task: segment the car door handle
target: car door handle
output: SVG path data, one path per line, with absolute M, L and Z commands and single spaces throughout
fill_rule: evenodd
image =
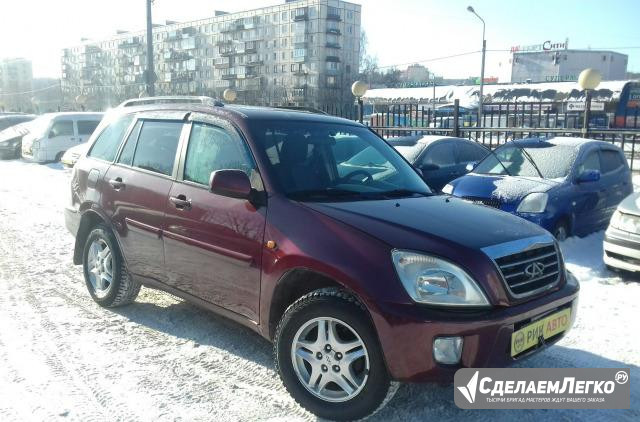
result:
M 177 209 L 186 210 L 192 209 L 191 208 L 192 204 L 190 199 L 187 199 L 185 195 L 178 195 L 177 197 L 171 196 L 169 198 L 170 201 L 174 204 Z
M 118 177 L 114 179 L 110 179 L 108 183 L 111 185 L 114 190 L 118 191 L 124 188 L 125 187 L 125 183 L 123 181 L 120 177 Z

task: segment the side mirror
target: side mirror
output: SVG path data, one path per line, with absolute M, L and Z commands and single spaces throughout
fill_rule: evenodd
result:
M 249 178 L 245 172 L 240 170 L 225 169 L 212 172 L 210 178 L 210 192 L 223 196 L 241 199 L 249 199 L 252 190 Z
M 466 172 L 470 172 L 473 171 L 478 164 L 478 161 L 473 161 L 468 163 L 465 168 Z
M 53 138 L 57 135 L 53 132 L 55 131 L 50 131 L 48 134 L 48 138 Z
M 425 164 L 421 166 L 421 170 L 424 172 L 433 171 L 440 169 L 440 166 L 436 164 L 430 163 L 429 164 Z
M 596 170 L 587 170 L 578 176 L 577 181 L 578 184 L 583 183 L 596 182 L 600 180 L 601 176 L 601 175 L 600 171 Z

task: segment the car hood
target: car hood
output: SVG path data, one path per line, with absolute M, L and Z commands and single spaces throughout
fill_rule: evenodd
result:
M 628 196 L 619 204 L 617 209 L 621 212 L 628 214 L 636 215 L 640 215 L 640 192 L 636 192 L 638 193 L 633 193 Z
M 426 251 L 446 245 L 451 250 L 455 250 L 459 246 L 476 250 L 489 246 L 530 237 L 543 235 L 548 233 L 539 227 L 520 218 L 507 213 L 483 206 L 471 204 L 460 199 L 443 195 L 435 196 L 406 198 L 394 200 L 362 201 L 327 203 L 305 203 L 306 206 L 356 228 L 377 238 L 395 248 L 409 248 Z
M 494 175 L 486 175 L 470 173 L 449 183 L 453 186 L 452 194 L 459 197 L 471 197 L 478 198 L 497 199 L 504 203 L 509 203 L 520 202 L 526 195 L 536 192 L 546 192 L 560 183 L 560 180 L 552 179 L 545 179 L 534 177 L 508 176 Z

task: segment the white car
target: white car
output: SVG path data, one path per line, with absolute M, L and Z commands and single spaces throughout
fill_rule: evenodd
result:
M 623 200 L 618 206 L 612 217 L 608 228 L 605 233 L 605 237 L 603 245 L 604 253 L 604 263 L 610 268 L 636 272 L 640 272 L 640 193 L 632 193 Z
M 74 166 L 80 157 L 85 154 L 89 147 L 89 143 L 85 141 L 85 143 L 77 145 L 73 147 L 68 149 L 63 155 L 60 161 L 65 167 L 70 168 L 74 167 Z
M 45 114 L 32 121 L 29 134 L 25 135 L 22 140 L 22 158 L 36 162 L 44 162 L 59 161 L 67 149 L 87 141 L 102 119 L 104 113 L 74 112 L 67 112 L 63 113 L 51 113 Z

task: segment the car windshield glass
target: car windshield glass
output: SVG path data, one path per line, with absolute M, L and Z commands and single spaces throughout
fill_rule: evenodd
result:
M 301 200 L 361 200 L 380 199 L 428 195 L 432 192 L 419 176 L 394 149 L 366 128 L 343 124 L 330 124 L 317 122 L 275 121 L 255 122 L 252 128 L 254 138 L 266 156 L 270 172 L 283 192 L 292 199 Z M 350 142 L 350 148 L 341 148 L 342 142 Z
M 544 178 L 563 178 L 567 176 L 577 155 L 577 147 L 570 145 L 557 145 L 547 142 L 541 142 L 534 145 L 529 144 L 521 148 L 512 144 L 503 146 L 495 151 L 495 155 L 490 155 L 480 162 L 473 172 L 479 174 L 486 174 L 539 177 L 538 172 L 524 152 L 528 153 L 537 166 Z
M 51 117 L 44 115 L 46 116 L 41 116 L 37 118 L 31 122 L 30 131 L 33 135 L 37 137 L 44 136 L 51 122 Z
M 395 146 L 398 152 L 405 157 L 405 159 L 411 163 L 414 163 L 424 149 L 426 145 L 423 143 L 417 143 L 414 145 L 409 146 L 403 145 Z

